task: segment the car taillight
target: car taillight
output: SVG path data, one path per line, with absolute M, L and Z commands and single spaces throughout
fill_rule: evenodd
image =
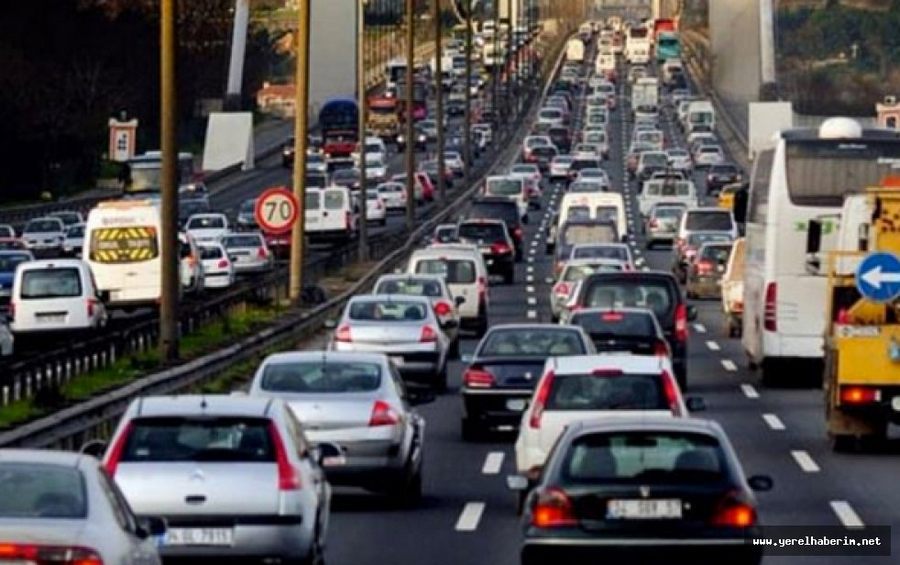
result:
M 96 309 L 98 305 L 98 300 L 94 298 L 88 298 L 86 302 L 87 312 L 87 316 L 90 318 L 94 316 Z
M 278 489 L 284 491 L 300 490 L 301 486 L 300 477 L 296 470 L 289 460 L 288 453 L 280 433 L 275 423 L 270 421 L 269 428 L 269 436 L 274 448 L 278 477 Z
M 495 382 L 495 377 L 489 372 L 479 368 L 471 368 L 466 370 L 463 376 L 463 382 L 465 387 L 472 388 L 490 388 L 494 386 Z
M 553 293 L 558 296 L 568 296 L 571 290 L 569 283 L 564 282 L 560 282 L 555 285 L 553 289 Z
M 529 420 L 529 426 L 533 429 L 540 429 L 542 415 L 555 377 L 553 371 L 549 371 L 543 378 L 535 395 L 531 416 Z
M 654 355 L 667 358 L 670 357 L 671 353 L 668 343 L 662 339 L 657 339 L 654 344 Z
M 452 311 L 450 304 L 445 301 L 439 301 L 434 305 L 434 309 L 435 315 L 441 317 L 449 315 Z
M 577 521 L 573 513 L 571 501 L 563 490 L 555 487 L 550 487 L 539 492 L 531 514 L 531 521 L 533 526 L 543 528 L 562 527 L 575 525 Z
M 503 242 L 498 242 L 491 245 L 491 253 L 497 255 L 501 255 L 511 253 L 511 249 L 507 243 Z
M 658 227 L 658 220 L 655 218 L 654 218 L 649 221 L 649 227 L 654 229 Z
M 220 269 L 224 269 L 228 268 L 229 264 L 228 260 L 224 259 L 223 259 L 218 262 L 217 267 Z
M 264 259 L 268 257 L 268 252 L 265 247 L 262 247 L 258 248 L 257 256 L 262 259 Z
M 518 227 L 513 230 L 513 234 L 514 236 L 517 240 L 521 240 L 523 236 L 523 231 L 521 227 Z
M 437 333 L 431 326 L 427 325 L 422 328 L 419 341 L 423 343 L 437 342 Z
M 744 528 L 752 526 L 756 523 L 757 519 L 756 511 L 754 507 L 734 498 L 734 494 L 729 494 L 717 507 L 711 520 L 713 525 L 718 526 Z
M 684 304 L 680 304 L 676 307 L 675 316 L 675 337 L 680 342 L 686 342 L 688 339 L 688 323 L 687 306 Z
M 606 322 L 619 322 L 624 320 L 624 314 L 617 312 L 605 312 L 601 314 L 601 319 Z
M 27 544 L 8 542 L 0 542 L 0 562 L 45 565 L 103 565 L 103 560 L 97 552 L 91 548 L 76 546 L 59 546 Z
M 374 404 L 368 425 L 370 427 L 384 426 L 391 425 L 396 425 L 400 420 L 398 413 L 387 403 L 378 399 Z
M 777 332 L 777 285 L 774 281 L 767 284 L 765 292 L 764 315 L 764 328 L 766 331 Z
M 554 265 L 554 274 L 557 276 L 561 273 L 565 265 L 565 261 L 556 261 Z
M 841 404 L 848 404 L 855 405 L 870 404 L 880 402 L 881 398 L 881 391 L 877 388 L 862 386 L 842 386 L 840 389 L 840 400 Z
M 702 259 L 696 263 L 696 271 L 698 275 L 708 275 L 712 273 L 714 266 L 712 262 L 706 259 Z
M 114 443 L 110 446 L 109 453 L 104 464 L 105 469 L 110 476 L 114 476 L 128 440 L 131 434 L 133 427 L 130 421 L 125 427 Z
M 479 300 L 482 301 L 486 298 L 487 290 L 487 281 L 485 277 L 478 277 L 477 281 Z
M 681 416 L 681 409 L 678 401 L 679 395 L 677 383 L 673 376 L 669 372 L 664 370 L 661 374 L 662 383 L 666 400 L 670 409 L 675 416 Z
M 335 332 L 334 339 L 337 342 L 351 342 L 352 340 L 350 327 L 347 325 L 339 327 Z

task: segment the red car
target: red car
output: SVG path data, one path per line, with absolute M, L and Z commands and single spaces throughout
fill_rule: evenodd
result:
M 418 171 L 415 175 L 418 183 L 421 186 L 422 196 L 425 201 L 430 202 L 434 200 L 435 196 L 435 188 L 427 174 Z
M 267 246 L 276 259 L 286 259 L 290 257 L 291 243 L 291 233 L 277 234 L 270 233 L 263 231 L 263 235 Z

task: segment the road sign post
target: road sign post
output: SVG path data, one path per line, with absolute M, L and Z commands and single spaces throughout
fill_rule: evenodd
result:
M 266 190 L 256 201 L 254 212 L 256 222 L 264 232 L 275 234 L 281 234 L 291 232 L 299 217 L 299 202 L 291 190 L 285 187 L 276 187 Z
M 868 255 L 863 259 L 857 269 L 855 277 L 857 287 L 862 297 L 875 302 L 888 302 L 900 296 L 900 258 L 891 253 L 877 252 Z

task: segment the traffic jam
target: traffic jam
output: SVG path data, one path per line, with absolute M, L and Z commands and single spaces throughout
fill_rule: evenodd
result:
M 568 41 L 512 146 L 490 150 L 496 124 L 488 108 L 472 124 L 472 148 L 494 160 L 470 197 L 392 272 L 380 275 L 368 294 L 357 294 L 300 348 L 268 353 L 243 386 L 229 394 L 134 397 L 107 441 L 78 452 L 0 449 L 0 484 L 11 486 L 0 499 L 0 563 L 73 564 L 187 562 L 490 564 L 601 563 L 619 558 L 641 563 L 781 563 L 750 542 L 766 525 L 817 524 L 859 528 L 866 524 L 841 480 L 817 485 L 827 464 L 848 476 L 900 412 L 900 328 L 892 301 L 900 294 L 900 261 L 893 256 L 900 181 L 889 176 L 900 148 L 898 136 L 835 117 L 815 130 L 785 130 L 757 157 L 752 179 L 720 136 L 716 106 L 693 85 L 673 21 L 612 18 L 584 23 Z M 145 304 L 158 296 L 158 251 L 159 211 L 142 196 L 99 205 L 85 219 L 68 214 L 31 220 L 0 257 L 11 277 L 9 335 L 50 326 L 62 311 L 79 311 L 78 329 L 103 327 L 107 305 Z M 317 241 L 352 240 L 358 228 L 357 189 L 366 182 L 368 221 L 383 225 L 408 206 L 404 172 L 396 171 L 395 152 L 414 142 L 427 152 L 417 166 L 415 199 L 434 200 L 437 175 L 462 184 L 465 90 L 490 88 L 481 75 L 465 77 L 464 45 L 453 40 L 443 116 L 434 116 L 423 86 L 415 140 L 405 139 L 398 113 L 407 65 L 391 62 L 387 90 L 368 101 L 365 180 L 352 164 L 356 144 L 338 145 L 346 134 L 326 131 L 309 155 L 305 212 L 307 234 Z M 211 208 L 197 185 L 183 198 L 198 208 L 182 220 L 182 285 L 196 293 L 271 271 L 288 243 L 256 200 L 270 200 L 273 214 L 288 197 L 276 193 L 240 200 L 236 218 Z M 430 152 L 438 119 L 449 124 L 446 172 Z M 342 125 L 359 110 L 351 100 L 338 100 L 322 111 Z M 891 510 L 864 504 L 874 523 L 891 523 Z M 502 30 L 484 26 L 478 34 L 485 46 Z M 156 266 L 135 274 L 134 261 L 155 260 Z M 285 168 L 293 164 L 293 139 L 282 153 Z M 865 182 L 848 195 L 845 181 Z

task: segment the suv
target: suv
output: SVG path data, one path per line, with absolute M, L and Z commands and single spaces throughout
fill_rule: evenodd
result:
M 469 219 L 459 223 L 457 229 L 457 237 L 461 243 L 469 243 L 477 246 L 481 252 L 489 273 L 502 276 L 505 284 L 512 284 L 514 280 L 515 267 L 514 246 L 503 220 L 483 219 Z
M 524 236 L 521 218 L 517 204 L 513 201 L 504 197 L 481 197 L 475 199 L 468 210 L 462 215 L 462 219 L 496 219 L 503 220 L 513 242 L 515 250 L 515 261 L 523 260 Z
M 696 318 L 696 309 L 692 306 L 688 306 L 676 279 L 672 274 L 658 271 L 633 271 L 631 272 L 606 272 L 594 273 L 583 279 L 573 291 L 562 317 L 567 323 L 571 312 L 586 308 L 609 307 L 629 307 L 646 308 L 654 312 L 672 351 L 672 362 L 675 375 L 681 388 L 687 389 L 687 368 L 688 322 Z

